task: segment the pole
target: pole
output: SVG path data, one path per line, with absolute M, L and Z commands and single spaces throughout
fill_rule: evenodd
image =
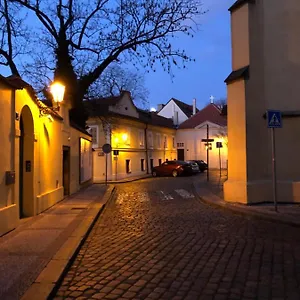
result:
M 105 175 L 106 177 L 105 182 L 107 186 L 107 155 L 109 154 L 105 154 L 106 156 L 106 168 L 105 166 L 106 170 Z
M 209 181 L 209 141 L 208 143 L 209 137 L 209 126 L 207 123 L 207 181 Z
M 116 182 L 117 180 L 117 174 L 118 160 L 118 156 L 115 156 L 116 164 Z
M 219 160 L 220 174 L 220 178 L 222 176 L 221 173 L 221 152 L 220 154 L 221 148 L 219 148 Z
M 274 207 L 276 212 L 278 211 L 277 208 L 277 186 L 276 169 L 276 159 L 275 154 L 276 156 L 275 147 L 275 130 L 276 129 L 272 128 L 271 136 L 272 146 L 272 165 L 273 189 L 273 193 Z

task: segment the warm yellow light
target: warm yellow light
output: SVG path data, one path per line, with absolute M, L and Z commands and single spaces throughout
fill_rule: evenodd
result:
M 114 140 L 116 144 L 119 142 L 119 141 L 118 137 L 115 137 Z
M 128 136 L 125 132 L 122 136 L 122 140 L 125 142 L 126 140 L 127 142 Z
M 50 88 L 51 92 L 52 95 L 55 102 L 59 103 L 63 101 L 65 89 L 65 86 L 58 82 L 56 82 L 52 84 Z

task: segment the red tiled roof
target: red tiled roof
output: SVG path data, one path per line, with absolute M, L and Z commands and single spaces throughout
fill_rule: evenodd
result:
M 221 110 L 214 104 L 209 104 L 204 108 L 190 118 L 184 122 L 179 126 L 179 129 L 185 129 L 194 128 L 207 121 L 216 124 L 220 126 L 227 126 L 227 121 L 225 117 L 221 115 Z

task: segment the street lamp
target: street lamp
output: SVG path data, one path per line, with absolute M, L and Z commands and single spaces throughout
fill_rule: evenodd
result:
M 65 86 L 58 82 L 55 82 L 50 86 L 50 90 L 53 97 L 53 110 L 58 111 L 59 111 L 60 107 L 60 103 L 63 101 L 65 90 Z
M 42 102 L 39 104 L 40 116 L 46 116 L 52 113 L 50 112 L 53 111 L 59 111 L 60 109 L 60 103 L 63 101 L 65 89 L 65 86 L 58 82 L 54 82 L 50 87 L 50 91 L 52 95 L 53 99 L 52 107 L 51 108 Z

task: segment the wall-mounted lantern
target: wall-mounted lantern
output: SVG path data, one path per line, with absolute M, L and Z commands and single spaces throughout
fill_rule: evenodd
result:
M 50 87 L 50 90 L 53 97 L 53 110 L 59 111 L 60 107 L 60 104 L 63 100 L 65 91 L 65 86 L 58 82 L 54 82 Z
M 49 115 L 49 112 L 54 111 L 59 111 L 60 109 L 60 104 L 63 100 L 65 91 L 65 86 L 58 82 L 54 82 L 50 87 L 50 91 L 53 97 L 53 101 L 52 106 L 50 109 L 47 105 L 44 104 L 39 106 L 40 112 L 40 116 L 47 115 Z

